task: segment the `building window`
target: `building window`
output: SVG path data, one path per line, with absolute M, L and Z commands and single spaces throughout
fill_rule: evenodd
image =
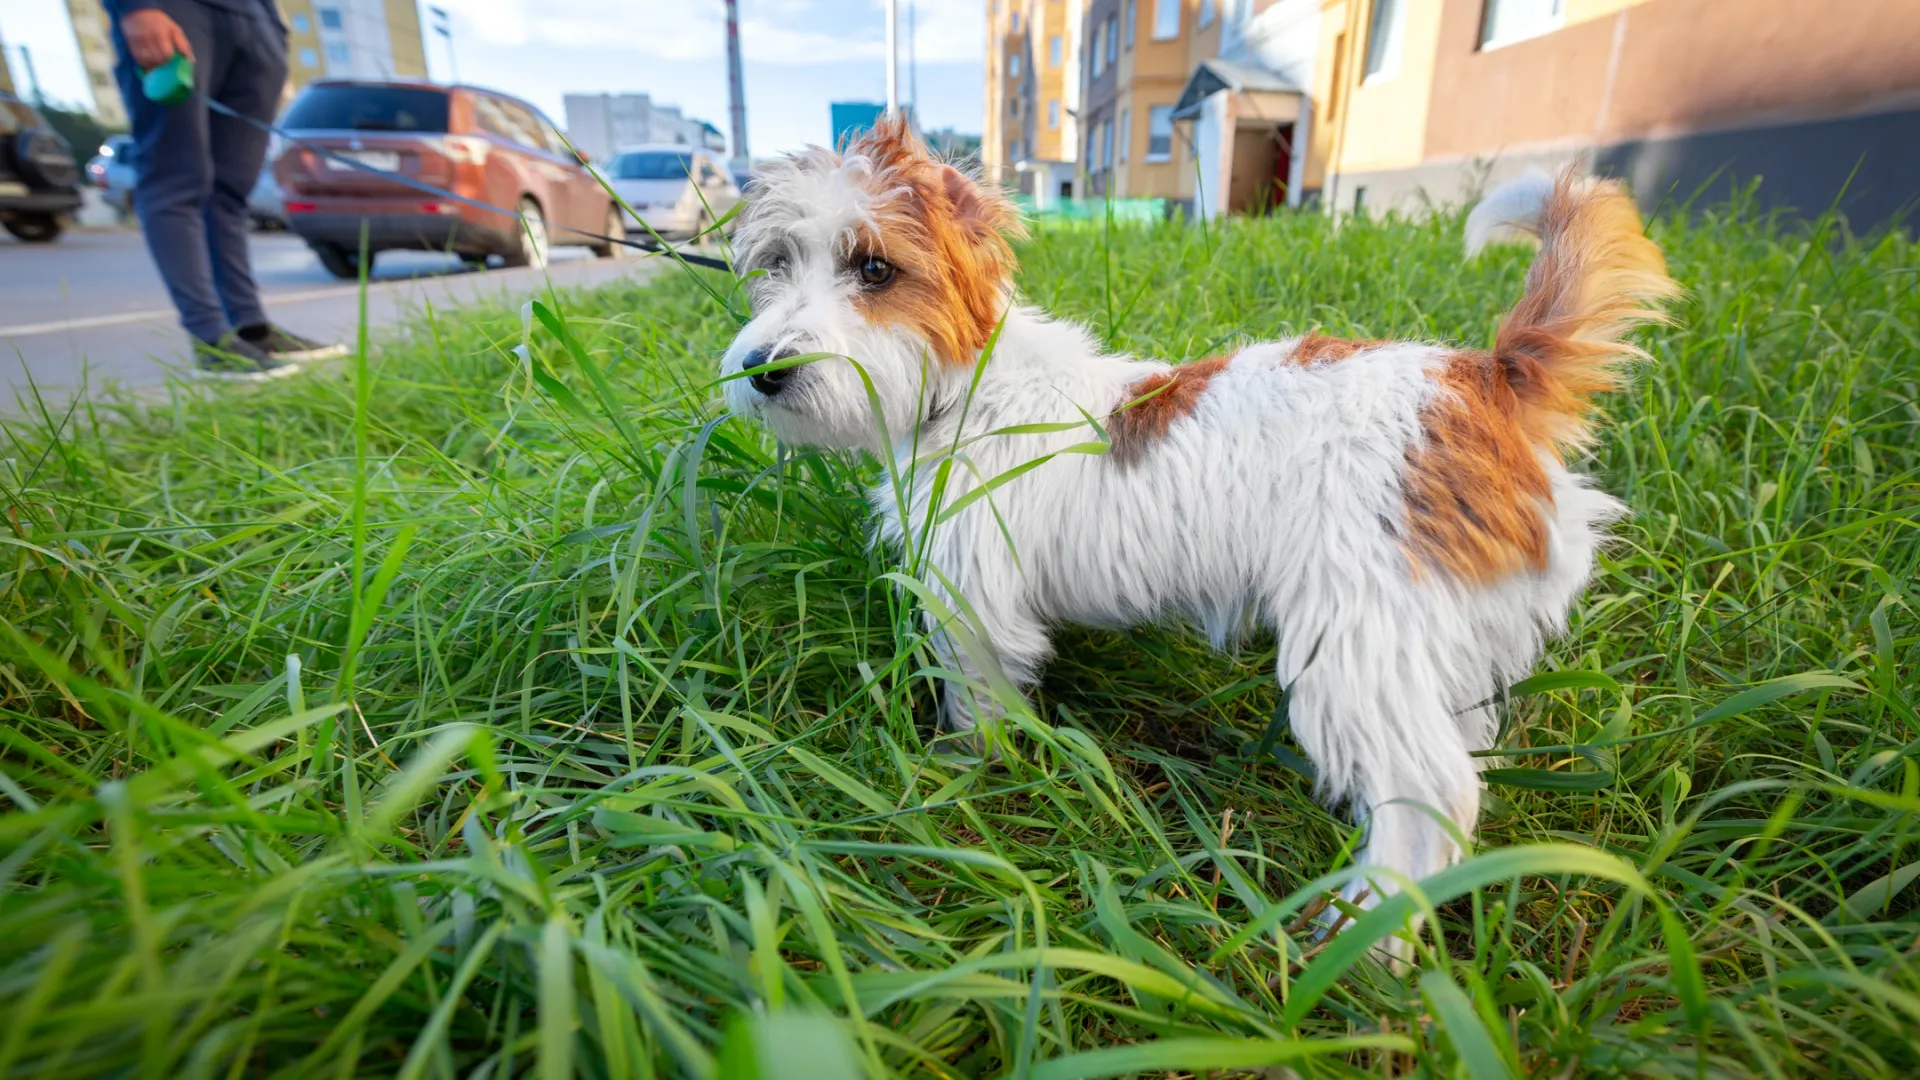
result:
M 1117 61 L 1118 56 L 1119 32 L 1115 15 L 1110 14 L 1105 24 L 1107 41 L 1106 58 L 1109 65 Z
M 1090 62 L 1090 69 L 1092 78 L 1098 78 L 1101 72 L 1104 52 L 1103 45 L 1103 39 L 1105 28 L 1104 24 L 1096 27 L 1093 35 Z
M 1018 78 L 1021 73 L 1021 57 L 1017 52 L 1009 56 L 1009 73 L 1011 77 Z
M 344 29 L 344 20 L 342 14 L 338 9 L 322 7 L 318 9 L 318 15 L 322 28 L 336 31 Z
M 1216 0 L 1200 0 L 1198 19 L 1198 27 L 1204 29 L 1212 24 L 1216 16 Z
M 1137 23 L 1137 13 L 1136 0 L 1126 0 L 1125 9 L 1125 47 L 1130 50 L 1133 46 L 1135 41 L 1135 27 Z
M 1178 37 L 1180 30 L 1182 0 L 1154 0 L 1152 39 L 1157 40 L 1164 40 Z
M 1059 124 L 1059 101 L 1056 99 L 1048 101 L 1048 120 L 1050 128 L 1058 128 Z
M 1564 12 L 1564 0 L 1486 0 L 1482 21 L 1481 48 L 1496 47 L 1548 33 L 1560 27 Z
M 331 43 L 326 46 L 326 52 L 329 64 L 346 65 L 350 63 L 351 58 L 349 48 L 343 43 Z
M 1166 161 L 1171 159 L 1173 127 L 1172 106 L 1154 106 L 1149 109 L 1149 140 L 1145 160 L 1151 162 Z
M 316 51 L 311 48 L 302 48 L 299 53 L 299 58 L 302 66 L 308 68 L 314 68 L 318 66 L 318 57 Z
M 1011 16 L 1011 31 L 1016 34 L 1020 32 L 1020 13 L 1016 9 Z
M 1008 155 L 1009 160 L 1017 162 L 1022 159 L 1021 148 L 1021 143 L 1018 139 L 1010 141 Z
M 1363 81 L 1388 78 L 1396 74 L 1399 65 L 1405 13 L 1403 0 L 1375 0 L 1368 29 Z
M 1051 66 L 1058 67 L 1062 62 L 1062 39 L 1060 35 L 1053 35 L 1050 39 L 1050 46 L 1049 61 Z
M 1130 109 L 1122 109 L 1116 136 L 1119 142 L 1117 157 L 1122 164 L 1128 160 L 1128 150 L 1131 138 Z
M 1102 164 L 1103 168 L 1111 169 L 1114 159 L 1114 122 L 1110 117 L 1103 126 L 1103 151 Z
M 1090 137 L 1089 161 L 1091 165 L 1097 166 L 1104 156 L 1106 151 L 1107 129 L 1106 125 L 1096 125 Z
M 310 31 L 310 21 L 306 15 L 302 14 L 295 14 L 291 16 L 290 25 L 293 32 L 300 33 L 306 33 Z

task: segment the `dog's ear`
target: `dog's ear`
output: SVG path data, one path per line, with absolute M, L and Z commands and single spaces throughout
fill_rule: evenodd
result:
M 976 241 L 996 234 L 1005 235 L 1018 231 L 1019 217 L 1011 203 L 998 191 L 985 188 L 952 165 L 942 163 L 937 165 L 938 183 L 950 206 L 954 218 Z
M 844 149 L 844 154 L 868 157 L 876 168 L 885 170 L 898 169 L 918 161 L 930 161 L 931 157 L 911 129 L 903 113 L 895 112 L 881 115 L 870 128 L 851 137 Z

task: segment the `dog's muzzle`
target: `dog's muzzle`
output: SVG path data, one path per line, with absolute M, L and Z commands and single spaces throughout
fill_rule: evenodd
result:
M 777 348 L 769 346 L 757 349 L 746 355 L 741 370 L 751 373 L 748 380 L 755 390 L 768 397 L 777 396 L 792 374 L 799 370 L 797 366 L 762 372 L 755 370 L 771 363 L 798 355 L 798 351 L 790 348 Z

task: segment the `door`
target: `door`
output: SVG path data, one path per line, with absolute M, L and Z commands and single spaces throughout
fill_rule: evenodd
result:
M 1276 128 L 1264 126 L 1242 127 L 1234 131 L 1233 150 L 1226 208 L 1229 213 L 1248 214 L 1262 213 L 1273 204 L 1273 183 L 1279 151 Z
M 1295 129 L 1294 123 L 1280 124 L 1277 132 L 1271 203 L 1271 208 L 1289 206 L 1293 141 Z
M 541 204 L 552 243 L 559 244 L 579 242 L 562 234 L 561 227 L 574 224 L 575 207 L 570 189 L 573 170 L 561 154 L 555 153 L 548 134 L 549 128 L 532 108 L 517 100 L 493 97 L 493 121 L 501 128 L 500 133 L 515 146 L 529 182 L 527 191 Z
M 582 154 L 569 147 L 557 126 L 545 114 L 535 111 L 550 153 L 566 172 L 564 201 L 569 209 L 565 224 L 598 234 L 604 232 L 608 224 L 608 211 L 611 201 Z

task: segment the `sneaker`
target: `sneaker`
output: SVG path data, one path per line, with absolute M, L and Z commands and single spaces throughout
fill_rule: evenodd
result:
M 194 350 L 197 366 L 207 374 L 225 377 L 253 379 L 273 378 L 293 373 L 299 368 L 297 364 L 275 358 L 257 345 L 239 336 L 237 332 L 229 332 L 216 342 L 194 341 Z
M 276 360 L 300 362 L 334 359 L 347 355 L 349 350 L 342 344 L 323 344 L 291 333 L 270 323 L 238 328 L 237 334 L 244 340 L 261 349 Z

